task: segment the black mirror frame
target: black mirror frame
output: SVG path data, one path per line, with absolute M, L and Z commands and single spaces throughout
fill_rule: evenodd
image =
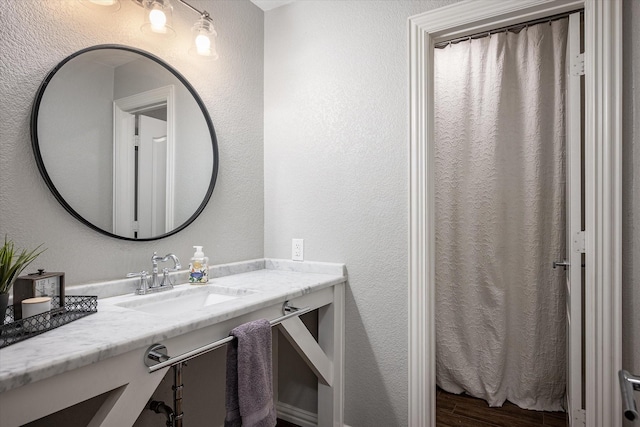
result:
M 175 234 L 189 226 L 203 211 L 211 197 L 217 178 L 219 163 L 217 140 L 215 130 L 209 114 L 201 98 L 189 82 L 175 69 L 151 53 L 135 48 L 123 45 L 111 44 L 103 44 L 82 49 L 65 58 L 49 72 L 39 87 L 32 107 L 30 125 L 31 142 L 37 166 L 46 184 L 57 200 L 73 217 L 88 227 L 102 234 L 118 239 L 132 241 L 149 241 L 158 240 Z M 117 235 L 98 227 L 84 218 L 67 203 L 55 186 L 48 173 L 41 155 L 38 138 L 38 122 L 39 108 L 45 91 L 52 78 L 67 62 L 84 53 L 103 49 L 117 49 L 135 53 L 152 60 L 160 65 L 173 74 L 187 89 L 193 97 L 202 112 L 210 133 L 214 158 L 211 178 L 207 192 L 202 202 L 194 214 L 178 227 L 162 235 L 146 238 L 133 238 Z

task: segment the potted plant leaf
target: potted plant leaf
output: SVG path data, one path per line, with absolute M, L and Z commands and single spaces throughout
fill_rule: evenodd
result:
M 19 253 L 15 247 L 13 241 L 7 239 L 6 235 L 4 244 L 0 249 L 0 325 L 4 324 L 6 309 L 7 309 L 9 294 L 15 280 L 24 269 L 45 250 L 38 251 L 42 245 L 40 245 L 30 252 L 23 248 Z

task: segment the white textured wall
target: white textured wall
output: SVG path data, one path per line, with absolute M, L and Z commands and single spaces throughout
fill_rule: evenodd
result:
M 0 235 L 8 235 L 20 247 L 34 247 L 42 242 L 48 250 L 33 265 L 52 271 L 65 271 L 68 284 L 123 277 L 126 273 L 150 268 L 152 251 L 177 253 L 185 266 L 193 252 L 192 245 L 202 245 L 212 264 L 263 257 L 263 12 L 248 1 L 193 0 L 193 5 L 212 14 L 218 34 L 219 61 L 209 62 L 188 55 L 192 25 L 199 16 L 180 4 L 174 4 L 174 26 L 179 36 L 166 42 L 142 34 L 140 29 L 144 10 L 128 0 L 121 1 L 121 10 L 113 14 L 97 12 L 85 7 L 76 0 L 1 0 L 0 5 L 0 142 Z M 68 214 L 53 197 L 37 170 L 30 143 L 29 120 L 31 105 L 41 81 L 58 62 L 73 52 L 88 46 L 107 43 L 124 44 L 148 51 L 166 61 L 184 75 L 200 94 L 212 118 L 219 142 L 220 168 L 217 183 L 212 198 L 202 214 L 193 224 L 175 236 L 152 242 L 128 242 L 104 236 L 86 227 Z
M 346 309 L 346 382 L 345 423 L 354 426 L 407 426 L 408 396 L 407 366 L 408 172 L 408 116 L 407 17 L 446 4 L 452 1 L 320 1 L 304 0 L 265 13 L 265 253 L 268 257 L 290 257 L 292 238 L 304 238 L 305 259 L 345 262 L 349 273 Z M 281 383 L 282 398 L 293 394 L 302 406 L 313 400 L 304 396 L 314 394 L 310 389 L 286 393 Z

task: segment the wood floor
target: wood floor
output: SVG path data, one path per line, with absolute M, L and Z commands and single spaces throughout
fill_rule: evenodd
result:
M 438 388 L 437 392 L 436 427 L 443 427 L 455 426 L 468 427 L 568 427 L 567 416 L 565 412 L 546 412 L 525 410 L 507 401 L 501 408 L 492 408 L 483 400 L 464 395 L 457 395 L 448 393 Z M 297 425 L 278 419 L 277 427 L 298 427 Z
M 467 427 L 493 427 L 497 426 L 506 427 L 567 427 L 567 414 L 563 412 L 548 412 L 524 410 L 507 401 L 501 408 L 490 408 L 484 400 L 474 398 L 467 395 L 457 395 L 448 393 L 438 388 L 436 400 L 436 427 L 462 426 Z

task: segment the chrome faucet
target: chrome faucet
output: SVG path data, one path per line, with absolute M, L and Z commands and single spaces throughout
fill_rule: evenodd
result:
M 168 254 L 163 257 L 158 255 L 155 251 L 151 259 L 152 263 L 152 268 L 151 277 L 149 277 L 147 272 L 143 271 L 138 273 L 131 273 L 127 274 L 127 277 L 140 277 L 140 285 L 138 289 L 136 289 L 136 294 L 141 295 L 153 292 L 157 292 L 171 289 L 173 288 L 173 284 L 169 274 L 171 272 L 179 271 L 182 268 L 179 260 L 175 254 L 171 253 Z M 162 279 L 159 279 L 158 274 L 159 273 L 158 266 L 158 262 L 167 262 L 168 260 L 172 260 L 174 264 L 173 268 L 166 267 L 162 269 Z
M 163 285 L 158 283 L 158 262 L 162 262 L 164 257 L 159 256 L 158 257 L 157 252 L 154 252 L 152 258 L 151 256 L 152 268 L 152 275 L 151 279 L 150 288 L 156 288 Z

